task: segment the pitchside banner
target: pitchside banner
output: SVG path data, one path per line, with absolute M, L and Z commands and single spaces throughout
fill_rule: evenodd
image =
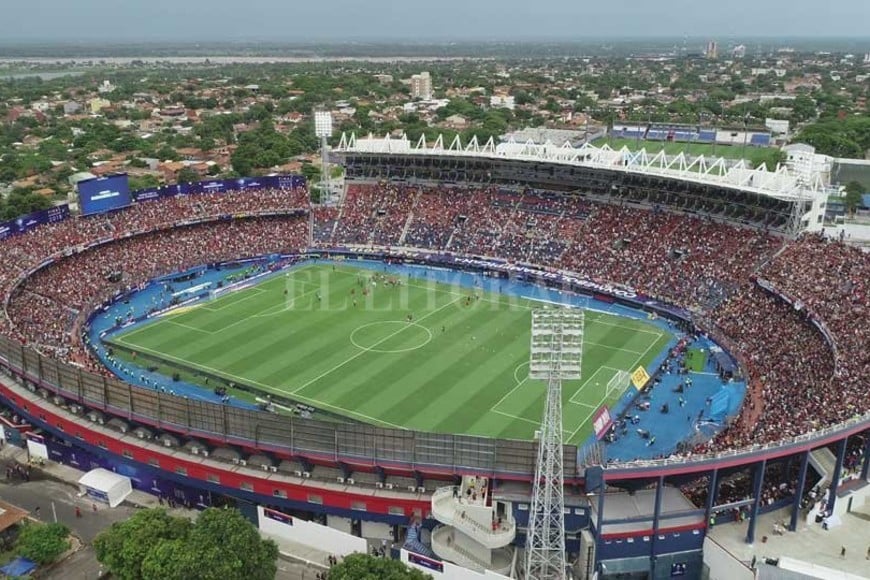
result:
M 643 366 L 639 366 L 631 375 L 631 380 L 634 386 L 638 390 L 642 390 L 649 381 L 651 377 Z
M 280 176 L 248 177 L 235 179 L 221 180 L 210 180 L 191 183 L 182 183 L 135 191 L 132 195 L 134 200 L 139 202 L 178 195 L 209 193 L 217 193 L 233 191 L 265 189 L 294 189 L 304 186 L 306 182 L 304 176 L 294 175 L 282 175 Z
M 7 222 L 0 222 L 0 241 L 14 235 L 25 232 L 35 227 L 40 225 L 58 222 L 65 220 L 70 216 L 69 206 L 66 203 L 49 209 L 32 213 Z
M 408 562 L 441 573 L 445 572 L 443 563 L 413 552 L 408 551 Z
M 613 424 L 613 420 L 608 407 L 604 404 L 595 414 L 593 418 L 593 427 L 595 436 L 597 440 L 601 440 Z
M 286 525 L 293 525 L 293 517 L 278 511 L 267 508 L 263 508 L 264 516 L 268 518 L 279 522 Z

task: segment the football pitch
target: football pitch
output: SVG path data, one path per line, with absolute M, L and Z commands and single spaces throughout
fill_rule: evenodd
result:
M 772 148 L 751 146 L 744 147 L 742 143 L 730 145 L 703 143 L 669 142 L 665 141 L 652 141 L 624 138 L 603 137 L 592 144 L 600 147 L 606 144 L 616 150 L 626 147 L 631 151 L 638 151 L 645 148 L 648 154 L 655 154 L 664 150 L 666 155 L 673 156 L 684 153 L 688 156 L 722 157 L 728 159 L 739 159 L 744 158 L 756 165 L 769 158 L 768 152 Z
M 432 281 L 428 278 L 386 273 L 343 265 L 302 265 L 264 282 L 170 314 L 110 338 L 107 342 L 178 368 L 213 375 L 283 399 L 305 403 L 329 413 L 380 426 L 530 440 L 541 419 L 546 384 L 528 378 L 531 310 L 550 305 L 514 296 Z M 581 443 L 591 432 L 591 417 L 601 404 L 614 404 L 625 390 L 607 394 L 606 385 L 619 372 L 649 365 L 673 337 L 664 330 L 644 321 L 587 310 L 581 380 L 563 382 L 563 426 L 565 443 Z

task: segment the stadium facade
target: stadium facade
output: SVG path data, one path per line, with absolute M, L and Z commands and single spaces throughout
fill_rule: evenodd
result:
M 5 426 L 4 437 L 43 450 L 48 458 L 87 470 L 100 465 L 130 477 L 138 488 L 202 507 L 230 499 L 255 521 L 262 520 L 264 508 L 321 522 L 360 535 L 398 538 L 401 528 L 413 533 L 402 557 L 438 576 L 446 565 L 416 538 L 427 529 L 435 551 L 468 569 L 516 570 L 506 545 L 523 545 L 537 445 L 529 442 L 418 432 L 365 425 L 283 417 L 267 412 L 190 398 L 129 384 L 90 370 L 84 361 L 49 355 L 50 351 L 8 332 L 0 340 L 0 398 L 17 418 Z M 790 528 L 797 528 L 816 455 L 828 448 L 834 455 L 826 509 L 844 509 L 837 502 L 847 447 L 857 436 L 870 443 L 870 418 L 865 407 L 853 417 L 795 437 L 722 451 L 650 460 L 599 464 L 575 446 L 565 446 L 566 508 L 565 521 L 569 552 L 581 578 L 596 570 L 602 578 L 630 574 L 642 577 L 701 576 L 705 533 L 713 522 L 727 521 L 737 509 L 748 517 L 747 542 L 755 540 L 757 515 L 786 506 L 791 509 Z M 580 148 L 511 143 L 411 143 L 406 140 L 358 139 L 345 136 L 335 154 L 346 167 L 348 181 L 519 186 L 588 197 L 598 203 L 663 209 L 683 214 L 704 215 L 741 227 L 776 231 L 784 237 L 820 229 L 826 199 L 820 183 L 781 168 L 771 171 L 727 164 L 724 160 L 673 158 L 584 146 Z M 180 219 L 84 239 L 50 253 L 34 255 L 6 287 L 4 318 L 9 322 L 10 297 L 31 277 L 85 249 L 108 248 L 124 239 L 237 220 L 278 219 L 293 225 L 310 218 L 306 201 L 293 207 L 249 209 L 229 217 L 219 207 Z M 483 485 L 507 526 L 486 530 L 465 520 L 472 518 L 452 502 L 454 484 L 461 493 Z M 324 247 L 305 237 L 293 255 L 343 255 L 430 261 L 432 252 L 380 247 Z M 793 492 L 771 504 L 761 500 L 772 467 L 797 475 Z M 749 500 L 719 502 L 720 485 L 739 474 L 751 481 Z M 626 300 L 624 286 L 599 285 L 571 290 L 614 300 Z M 526 263 L 520 267 L 529 279 L 545 284 L 553 269 Z M 689 503 L 681 488 L 700 482 L 707 492 L 704 505 Z M 164 193 L 148 192 L 133 204 L 167 204 Z M 866 483 L 870 459 L 866 443 L 858 479 Z M 671 318 L 674 310 L 649 304 L 644 307 Z M 64 215 L 31 229 L 48 228 L 70 218 Z M 823 320 L 817 329 L 837 348 Z M 478 267 L 477 257 L 461 261 L 466 269 Z M 223 448 L 238 451 L 232 459 L 221 459 Z M 768 291 L 794 300 L 771 284 Z M 85 309 L 96 310 L 101 303 L 88 303 Z M 257 184 L 246 195 L 257 196 Z M 726 346 L 728 336 L 716 336 Z

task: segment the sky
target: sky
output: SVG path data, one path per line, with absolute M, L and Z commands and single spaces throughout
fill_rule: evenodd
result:
M 69 40 L 190 41 L 253 40 L 287 41 L 436 41 L 440 40 L 481 41 L 521 39 L 530 40 L 572 40 L 645 37 L 850 37 L 867 38 L 870 51 L 870 0 L 581 0 L 73 0 L 4 0 L 0 16 L 0 42 Z

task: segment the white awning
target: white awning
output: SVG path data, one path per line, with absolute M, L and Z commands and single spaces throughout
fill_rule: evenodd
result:
M 98 468 L 90 471 L 81 477 L 78 482 L 88 496 L 108 503 L 111 507 L 115 507 L 124 501 L 124 500 L 132 491 L 132 482 L 130 478 L 102 468 Z

